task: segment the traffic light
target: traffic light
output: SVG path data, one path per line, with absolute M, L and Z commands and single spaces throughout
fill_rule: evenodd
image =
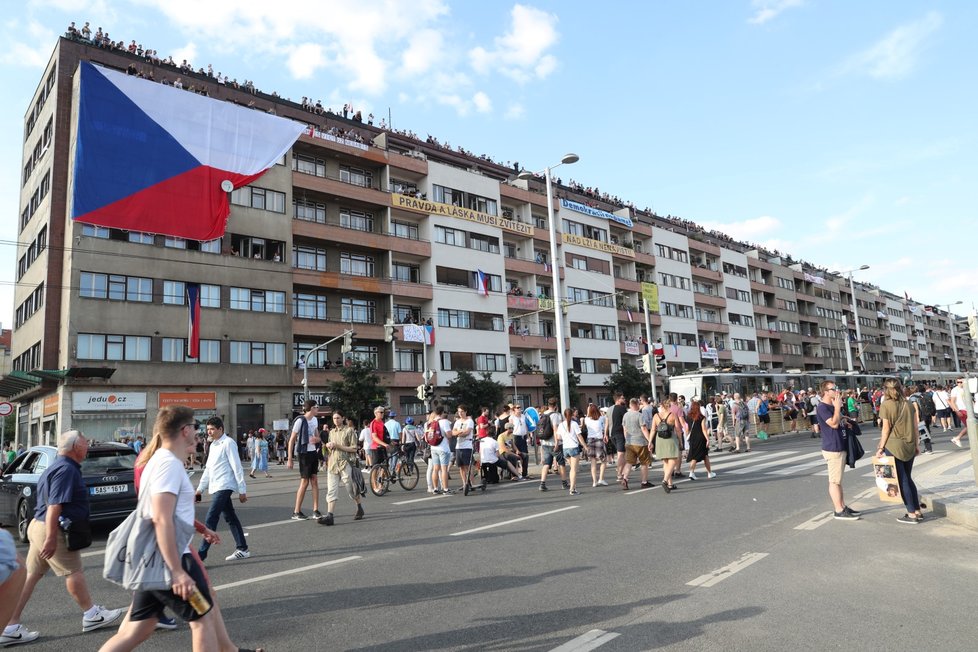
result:
M 649 354 L 644 354 L 642 357 L 642 370 L 646 373 L 651 373 L 651 363 Z
M 666 369 L 665 355 L 664 348 L 660 340 L 653 344 L 653 353 L 655 360 L 655 369 L 658 373 Z
M 352 340 L 353 332 L 349 331 L 344 334 L 343 345 L 342 343 L 341 352 L 345 354 L 352 351 Z
M 394 338 L 394 325 L 393 321 L 388 319 L 384 325 L 385 333 L 384 338 L 385 342 L 392 342 Z
M 423 384 L 418 386 L 417 387 L 417 393 L 416 395 L 419 400 L 426 400 L 426 391 L 428 386 Z
M 422 385 L 423 393 L 423 400 L 430 401 L 434 396 L 434 387 L 431 385 Z
M 976 341 L 978 341 L 978 314 L 973 313 L 968 316 L 969 333 L 971 338 Z

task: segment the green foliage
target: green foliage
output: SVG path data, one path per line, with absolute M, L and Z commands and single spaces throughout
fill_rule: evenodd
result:
M 446 385 L 447 395 L 446 402 L 450 410 L 456 410 L 459 404 L 467 406 L 469 415 L 478 416 L 480 407 L 487 406 L 494 415 L 497 407 L 503 403 L 507 386 L 493 380 L 491 374 L 483 373 L 481 378 L 478 378 L 471 373 L 463 370 L 458 372 L 456 378 Z
M 578 391 L 578 387 L 580 382 L 580 376 L 572 369 L 567 369 L 567 382 L 570 405 L 565 407 L 580 407 L 580 399 Z M 559 378 L 558 374 L 549 374 L 544 374 L 544 388 L 543 393 L 545 402 L 551 397 L 555 397 L 559 399 L 560 395 Z
M 619 391 L 628 399 L 638 397 L 643 394 L 651 395 L 650 376 L 637 367 L 631 364 L 621 364 L 618 371 L 608 376 L 604 384 L 612 396 Z
M 330 389 L 331 398 L 330 406 L 339 409 L 349 419 L 355 419 L 358 425 L 362 420 L 370 417 L 375 406 L 386 402 L 386 391 L 380 384 L 380 379 L 371 363 L 359 360 L 352 360 L 348 366 L 344 366 L 341 371 L 342 380 L 333 382 Z

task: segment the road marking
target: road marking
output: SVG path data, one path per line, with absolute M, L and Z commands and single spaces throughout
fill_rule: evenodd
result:
M 829 511 L 819 514 L 805 522 L 793 528 L 797 530 L 812 530 L 824 524 L 833 518 L 833 511 Z
M 598 629 L 592 629 L 584 634 L 550 651 L 551 652 L 587 652 L 600 646 L 619 636 L 619 633 L 609 632 Z
M 705 587 L 711 587 L 738 572 L 769 555 L 769 553 L 746 553 L 742 558 L 726 566 L 716 570 L 711 573 L 703 575 L 687 583 L 688 586 Z
M 753 472 L 756 470 L 812 458 L 817 456 L 819 463 L 823 463 L 820 452 L 797 455 L 795 457 L 784 459 L 780 459 L 753 465 L 740 469 L 729 472 L 732 474 L 744 474 Z
M 754 469 L 762 462 L 791 455 L 798 455 L 797 451 L 784 451 L 768 454 L 754 454 L 748 455 L 742 454 L 737 457 L 723 456 L 725 457 L 710 457 L 711 467 L 719 469 L 726 469 L 740 466 L 751 465 Z M 790 460 L 781 460 L 777 463 L 783 463 Z
M 767 472 L 766 475 L 788 476 L 816 467 L 825 465 L 826 463 L 820 452 L 817 454 L 819 458 L 812 461 L 773 471 Z
M 212 587 L 215 591 L 249 584 L 307 571 L 315 569 L 357 560 L 362 559 L 362 556 L 351 556 L 338 559 L 270 574 L 258 576 L 240 581 L 219 585 Z
M 450 534 L 450 536 L 462 536 L 468 534 L 486 530 L 536 518 L 550 515 L 574 509 L 579 507 L 575 505 L 558 509 L 509 520 L 472 529 Z
M 83 558 L 98 556 L 105 554 L 105 548 L 99 548 L 101 549 L 85 552 L 80 555 Z
M 390 503 L 393 505 L 403 505 L 422 502 L 436 500 L 448 497 L 445 493 L 440 495 L 436 495 L 430 496 L 423 498 L 401 501 Z
M 283 520 L 259 524 L 248 526 L 244 526 L 243 529 L 248 530 L 258 529 L 297 522 L 300 521 L 293 521 L 292 519 Z M 314 520 L 316 519 L 309 518 L 308 520 Z

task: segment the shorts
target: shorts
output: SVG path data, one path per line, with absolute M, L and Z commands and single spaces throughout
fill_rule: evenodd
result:
M 959 419 L 962 423 L 966 423 L 967 421 L 967 414 L 966 410 L 958 410 L 958 415 Z
M 630 465 L 634 465 L 637 463 L 641 465 L 646 466 L 650 464 L 651 458 L 648 446 L 644 445 L 634 445 L 628 444 L 625 448 L 626 463 Z
M 300 478 L 305 479 L 309 479 L 318 474 L 319 466 L 319 453 L 314 451 L 310 452 L 304 452 L 299 454 L 299 464 Z
M 758 417 L 759 421 L 765 424 L 769 424 L 770 422 L 770 415 L 768 414 L 759 414 Z
M 543 460 L 543 465 L 546 467 L 550 467 L 555 461 L 560 466 L 566 466 L 566 461 L 561 448 L 556 448 L 552 446 L 542 446 Z
M 949 407 L 944 409 L 941 409 L 936 411 L 937 418 L 946 419 L 950 419 L 952 415 L 952 411 Z
M 566 448 L 566 447 L 562 450 L 564 458 L 572 458 L 580 456 L 581 451 L 580 447 Z
M 808 420 L 809 418 L 810 425 L 814 426 L 817 425 L 817 416 L 815 415 L 808 415 Z
M 140 621 L 152 618 L 158 619 L 162 617 L 165 608 L 170 608 L 175 615 L 188 622 L 200 619 L 210 611 L 210 607 L 205 614 L 198 614 L 189 603 L 169 590 L 167 591 L 138 591 L 134 593 L 129 615 L 130 621 Z M 203 597 L 209 605 L 214 605 L 209 592 L 207 580 L 202 568 L 190 553 L 184 553 L 181 560 L 183 568 L 194 581 Z
M 623 453 L 626 447 L 624 433 L 620 434 L 612 434 L 611 439 L 616 451 L 619 453 Z
M 603 439 L 587 439 L 588 449 L 588 456 L 589 458 L 598 462 L 603 462 L 606 458 L 606 451 Z
M 382 464 L 386 462 L 388 458 L 388 452 L 386 446 L 380 446 L 367 452 L 371 455 L 371 462 L 373 465 Z
M 432 466 L 443 466 L 447 467 L 450 463 L 451 457 L 451 451 L 445 451 L 437 447 L 430 447 L 431 457 Z
M 469 448 L 456 448 L 456 459 L 458 466 L 467 466 L 471 465 L 473 456 L 473 449 Z
M 842 485 L 842 477 L 846 460 L 846 451 L 835 452 L 822 450 L 822 455 L 827 464 L 829 484 Z
M 68 551 L 65 541 L 59 530 L 56 539 L 56 546 L 54 554 L 50 559 L 45 560 L 40 558 L 40 552 L 43 547 L 46 536 L 46 523 L 33 518 L 28 527 L 28 537 L 30 544 L 26 560 L 26 567 L 29 574 L 36 574 L 45 575 L 48 569 L 53 570 L 56 576 L 65 576 L 82 571 L 81 551 Z

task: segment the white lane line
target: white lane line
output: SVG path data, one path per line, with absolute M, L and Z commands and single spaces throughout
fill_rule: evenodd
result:
M 254 583 L 280 577 L 304 572 L 315 569 L 343 563 L 360 559 L 363 557 L 358 555 L 328 561 L 303 567 L 290 569 L 285 571 L 263 575 L 235 582 L 214 586 L 214 590 L 221 590 Z
M 436 500 L 449 497 L 448 495 L 443 494 L 439 495 L 435 495 L 422 498 L 395 502 L 391 503 L 393 505 L 404 505 L 409 504 L 429 501 Z
M 828 511 L 819 514 L 805 522 L 793 528 L 796 530 L 812 530 L 824 524 L 833 518 L 833 511 Z
M 711 573 L 703 575 L 687 583 L 688 586 L 705 587 L 711 587 L 738 572 L 769 555 L 769 553 L 746 553 L 742 558 L 726 566 L 716 570 Z
M 105 554 L 105 548 L 101 548 L 99 549 L 81 553 L 80 556 L 83 558 L 98 556 Z
M 821 452 L 798 455 L 792 458 L 780 459 L 750 466 L 742 469 L 738 469 L 730 472 L 732 474 L 743 474 L 750 473 L 756 470 L 770 467 L 787 463 L 791 463 L 805 459 L 809 459 L 817 456 L 820 461 L 821 459 Z
M 297 522 L 301 521 L 294 521 L 291 519 L 286 519 L 288 520 L 283 520 L 271 522 L 252 525 L 243 527 L 244 530 L 249 530 L 258 529 Z M 309 518 L 308 520 L 314 520 L 316 519 Z
M 710 456 L 711 466 L 715 468 L 732 468 L 740 466 L 753 465 L 755 468 L 758 463 L 791 455 L 798 455 L 797 451 L 784 451 L 782 452 L 763 454 L 765 453 L 758 454 L 752 453 L 749 455 L 742 454 L 736 457 L 725 456 L 723 457 Z M 781 460 L 782 463 L 787 460 Z
M 450 536 L 462 536 L 468 534 L 482 531 L 524 521 L 536 518 L 550 515 L 578 508 L 578 506 L 574 505 L 537 514 L 530 515 L 497 523 L 450 534 Z
M 764 475 L 770 475 L 785 476 L 797 474 L 799 472 L 811 469 L 820 466 L 824 466 L 826 462 L 822 457 L 820 452 L 818 454 L 819 458 L 812 461 L 768 472 Z
M 609 632 L 598 629 L 592 629 L 584 634 L 550 651 L 551 652 L 587 652 L 595 649 L 619 636 L 619 633 Z

